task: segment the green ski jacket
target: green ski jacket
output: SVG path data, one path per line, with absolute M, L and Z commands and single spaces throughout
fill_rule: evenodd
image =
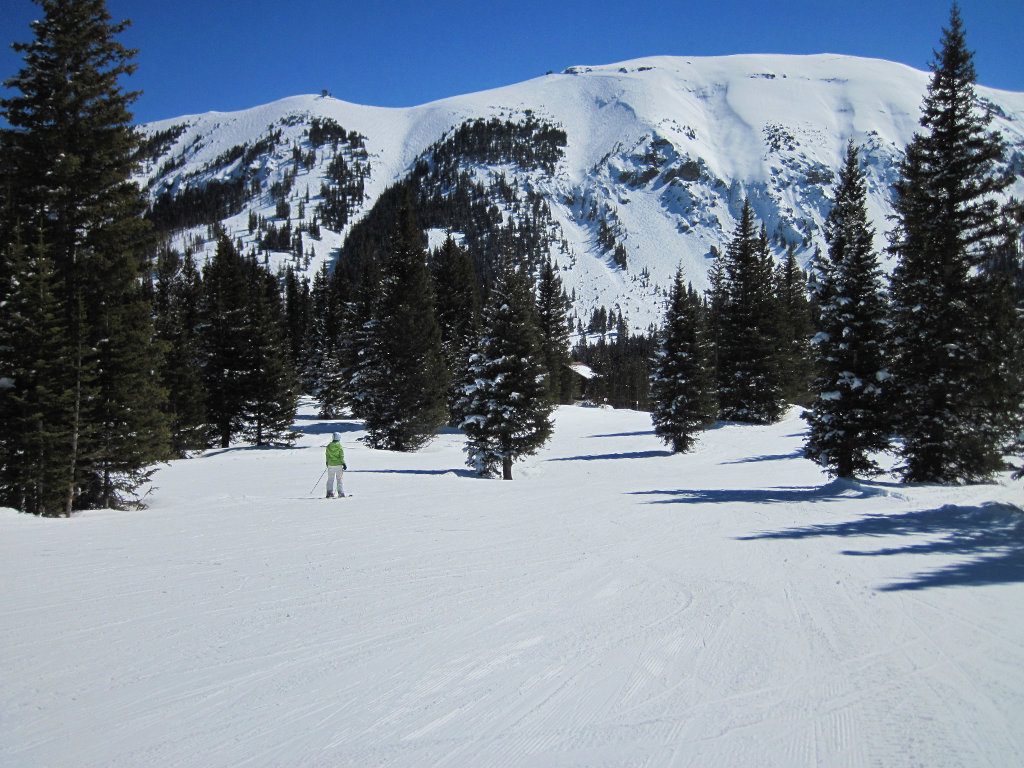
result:
M 344 452 L 342 446 L 339 442 L 331 442 L 326 449 L 326 462 L 327 466 L 340 466 L 345 463 L 344 456 Z

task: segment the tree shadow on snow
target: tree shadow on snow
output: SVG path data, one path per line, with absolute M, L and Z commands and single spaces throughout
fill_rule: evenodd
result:
M 361 431 L 365 428 L 362 423 L 345 422 L 341 422 L 329 420 L 323 420 L 313 417 L 303 417 L 299 416 L 297 420 L 309 422 L 295 428 L 293 430 L 302 434 L 313 435 L 323 434 L 330 435 L 337 431 L 342 434 Z
M 900 581 L 881 587 L 881 591 L 898 591 L 950 586 L 973 586 L 1024 582 L 1024 510 L 1010 504 L 993 502 L 976 506 L 947 505 L 939 508 L 887 515 L 879 514 L 852 521 L 795 528 L 744 537 L 740 540 L 775 539 L 799 539 L 817 537 L 928 536 L 931 540 L 875 550 L 846 550 L 842 554 L 861 557 L 940 554 L 969 556 L 968 560 L 929 571 L 922 571 Z
M 548 459 L 547 461 L 558 462 L 585 461 L 611 460 L 628 459 L 642 459 L 672 456 L 673 452 L 666 450 L 647 450 L 649 451 L 626 452 L 595 455 L 584 455 L 568 457 L 561 457 Z
M 799 449 L 787 454 L 770 454 L 758 456 L 752 456 L 732 461 L 721 462 L 728 465 L 774 461 L 786 461 L 805 457 L 803 449 Z
M 633 495 L 648 495 L 669 497 L 649 503 L 660 504 L 769 503 L 794 503 L 866 498 L 889 495 L 889 491 L 881 484 L 874 483 L 870 484 L 840 480 L 835 480 L 822 486 L 786 486 L 764 489 L 694 489 L 634 491 Z
M 418 469 L 376 469 L 374 470 L 349 470 L 350 473 L 371 474 L 397 474 L 429 476 L 439 476 L 452 475 L 465 478 L 484 479 L 475 471 L 471 469 L 440 469 L 436 470 Z
M 196 455 L 203 458 L 208 458 L 231 453 L 244 452 L 262 452 L 285 451 L 303 450 L 300 446 L 292 445 L 266 445 L 262 446 L 250 445 L 236 445 L 226 448 L 209 448 Z

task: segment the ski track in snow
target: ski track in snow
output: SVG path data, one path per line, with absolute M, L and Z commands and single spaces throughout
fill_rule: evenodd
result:
M 316 422 L 308 405 L 299 423 L 309 431 L 292 449 L 235 448 L 172 464 L 157 473 L 148 511 L 89 511 L 69 521 L 40 520 L 0 510 L 0 659 L 0 766 L 894 766 L 1004 766 L 1024 764 L 1024 582 L 1019 565 L 1024 542 L 1019 481 L 959 488 L 832 482 L 799 455 L 804 428 L 796 410 L 773 427 L 722 425 L 705 433 L 694 454 L 672 456 L 654 437 L 647 414 L 582 407 L 560 408 L 554 439 L 540 454 L 517 466 L 513 483 L 474 478 L 464 470 L 461 435 L 444 434 L 416 455 L 365 450 L 356 422 Z M 343 429 L 353 499 L 327 500 L 309 486 L 320 471 L 326 433 Z M 983 514 L 1012 532 L 991 550 L 942 547 L 958 522 Z M 1002 553 L 1011 557 L 1009 570 L 930 585 L 929 575 Z

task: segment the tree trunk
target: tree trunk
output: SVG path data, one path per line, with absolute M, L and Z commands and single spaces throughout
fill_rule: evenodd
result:
M 503 476 L 503 480 L 512 480 L 512 458 L 508 456 L 504 456 L 502 462 Z

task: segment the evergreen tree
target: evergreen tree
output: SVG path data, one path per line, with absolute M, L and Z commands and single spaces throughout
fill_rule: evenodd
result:
M 656 434 L 676 452 L 688 451 L 695 440 L 695 433 L 713 424 L 717 414 L 717 402 L 714 373 L 711 363 L 712 350 L 698 297 L 684 285 L 681 267 L 677 272 L 669 298 L 665 321 L 659 339 L 660 345 L 655 357 L 651 379 L 652 419 Z
M 298 404 L 299 382 L 288 352 L 285 317 L 277 279 L 264 267 L 252 260 L 248 262 L 247 347 L 246 374 L 242 381 L 246 396 L 243 411 L 244 424 L 241 433 L 252 444 L 259 446 L 291 444 L 298 435 L 290 429 L 294 423 Z
M 533 283 L 525 269 L 506 264 L 500 268 L 484 310 L 483 334 L 470 361 L 470 382 L 465 386 L 460 411 L 467 414 L 461 426 L 468 436 L 467 464 L 483 475 L 494 475 L 500 466 L 503 479 L 512 480 L 513 461 L 535 453 L 548 439 L 552 430 L 551 416 L 552 405 L 547 395 L 544 360 L 538 328 Z
M 570 303 L 550 257 L 541 264 L 537 290 L 537 303 L 538 325 L 547 375 L 546 379 L 549 399 L 554 403 L 572 403 L 574 382 L 568 368 L 570 327 L 568 317 Z
M 299 369 L 302 392 L 315 397 L 318 395 L 318 380 L 322 378 L 321 367 L 325 351 L 334 343 L 327 340 L 326 325 L 329 316 L 327 300 L 330 275 L 326 264 L 314 275 L 309 294 L 309 309 L 308 320 L 302 342 Z
M 920 132 L 913 137 L 900 168 L 891 249 L 899 259 L 892 278 L 896 353 L 893 368 L 897 394 L 892 399 L 905 462 L 902 471 L 907 481 L 956 483 L 982 480 L 1003 466 L 1003 452 L 1018 432 L 1021 424 L 1020 321 L 1013 313 L 1008 280 L 991 267 L 1000 243 L 1005 240 L 999 198 L 1012 179 L 998 170 L 1004 156 L 1004 142 L 988 128 L 991 116 L 979 111 L 974 88 L 975 72 L 958 9 L 954 4 L 923 107 Z
M 64 459 L 72 444 L 68 426 L 73 406 L 71 385 L 74 381 L 63 361 L 68 353 L 66 315 L 54 293 L 53 269 L 43 242 L 30 249 L 21 243 L 16 232 L 14 242 L 8 245 L 5 261 L 17 277 L 8 288 L 3 305 L 5 320 L 0 326 L 0 415 L 3 427 L 0 431 L 0 504 L 38 515 L 57 516 L 66 514 L 66 490 L 70 468 Z
M 309 317 L 311 308 L 310 287 L 307 279 L 298 277 L 290 265 L 285 271 L 284 280 L 285 298 L 284 307 L 288 358 L 293 369 L 297 371 L 301 370 L 305 353 L 304 343 L 308 334 Z
M 303 390 L 316 398 L 320 405 L 319 418 L 338 418 L 346 405 L 351 364 L 348 358 L 352 343 L 352 331 L 349 318 L 351 311 L 349 297 L 351 289 L 348 279 L 342 270 L 337 270 L 332 277 L 325 265 L 315 277 L 309 300 L 310 307 L 302 369 Z
M 597 376 L 586 383 L 586 395 L 589 399 L 616 407 L 643 410 L 650 410 L 649 396 L 651 368 L 650 364 L 657 351 L 658 345 L 654 333 L 642 334 L 619 333 L 612 344 L 602 337 L 592 344 L 583 339 L 573 350 L 573 358 L 593 369 Z
M 712 367 L 716 372 L 716 384 L 717 382 L 718 350 L 721 344 L 721 338 L 723 311 L 727 298 L 726 255 L 713 245 L 710 250 L 712 261 L 707 274 L 709 285 L 705 298 L 707 321 L 710 339 L 712 343 Z
M 385 348 L 378 328 L 382 298 L 382 280 L 375 258 L 368 258 L 363 261 L 363 274 L 350 316 L 351 324 L 351 345 L 346 358 L 349 372 L 347 380 L 351 409 L 354 416 L 365 420 L 384 396 L 387 390 L 388 383 L 385 377 Z
M 133 52 L 114 40 L 128 23 L 112 24 L 103 0 L 38 0 L 45 15 L 33 25 L 35 41 L 13 46 L 25 55 L 25 68 L 4 83 L 15 95 L 0 101 L 8 127 L 2 133 L 4 208 L 0 221 L 0 245 L 10 244 L 19 228 L 26 243 L 40 243 L 52 265 L 53 296 L 64 314 L 61 347 L 44 353 L 62 362 L 70 377 L 59 398 L 70 392 L 70 409 L 66 414 L 71 444 L 53 447 L 50 460 L 64 466 L 62 489 L 65 515 L 75 507 L 120 506 L 131 501 L 153 463 L 167 456 L 168 433 L 162 411 L 164 394 L 156 379 L 160 346 L 154 342 L 151 308 L 141 279 L 148 265 L 144 256 L 150 244 L 142 215 L 146 200 L 131 179 L 140 138 L 132 126 L 129 107 L 137 94 L 121 90 L 119 78 L 134 72 Z
M 105 304 L 95 314 L 94 334 L 103 334 L 95 343 L 98 368 L 96 378 L 97 400 L 89 404 L 87 412 L 90 422 L 89 453 L 80 452 L 84 472 L 80 482 L 80 503 L 90 507 L 117 508 L 130 501 L 136 489 L 148 480 L 155 468 L 154 463 L 170 457 L 170 429 L 164 412 L 168 394 L 159 379 L 163 347 L 155 338 L 151 302 L 145 297 L 145 286 L 128 278 L 127 271 L 137 269 L 122 261 L 124 288 L 116 294 L 121 303 L 116 306 Z
M 202 382 L 198 336 L 202 295 L 202 281 L 191 252 L 182 257 L 176 252 L 165 250 L 158 255 L 155 306 L 158 339 L 167 347 L 161 374 L 161 381 L 168 394 L 166 412 L 170 422 L 172 455 L 181 457 L 206 447 L 208 435 L 206 419 L 206 395 Z
M 780 323 L 780 368 L 782 375 L 782 395 L 785 403 L 808 403 L 808 390 L 812 376 L 811 340 L 813 329 L 811 306 L 808 296 L 807 280 L 796 259 L 795 245 L 791 244 L 787 251 L 786 261 L 776 270 L 776 291 Z
M 428 442 L 448 420 L 447 393 L 449 378 L 441 348 L 441 334 L 434 310 L 435 300 L 421 232 L 416 225 L 411 208 L 407 205 L 402 210 L 399 228 L 392 241 L 386 266 L 381 295 L 370 335 L 373 370 L 366 380 L 373 383 L 372 397 L 364 405 L 366 426 L 372 447 L 402 451 L 416 450 Z
M 784 408 L 780 360 L 779 317 L 777 301 L 774 290 L 774 269 L 766 238 L 756 230 L 749 198 L 744 204 L 740 219 L 723 257 L 724 273 L 723 296 L 716 299 L 718 328 L 717 366 L 720 414 L 723 419 L 753 423 L 771 423 L 780 417 Z
M 820 332 L 814 340 L 818 375 L 812 386 L 815 397 L 809 412 L 804 415 L 810 425 L 805 454 L 836 476 L 846 478 L 876 474 L 880 469 L 870 454 L 887 448 L 890 430 L 887 415 L 889 398 L 886 341 L 889 329 L 880 268 L 873 246 L 874 231 L 867 218 L 865 181 L 856 146 L 850 141 L 834 204 L 824 227 L 829 251 L 817 259 L 815 289 L 820 312 Z
M 1008 205 L 1005 213 L 1007 224 L 1004 242 L 997 255 L 993 271 L 1002 276 L 1009 286 L 1017 317 L 1024 318 L 1024 204 L 1014 199 Z M 1014 370 L 1008 374 L 1016 377 L 1024 384 L 1024 332 L 1018 327 L 1018 343 Z M 1010 452 L 1020 458 L 1024 458 L 1024 425 L 1021 425 L 1010 447 Z M 1024 464 L 1020 464 L 1014 475 L 1014 479 L 1024 479 Z M 1000 317 L 1009 317 L 1010 313 L 1003 309 L 998 311 Z M 1000 292 L 998 295 L 1004 302 L 1007 298 Z M 1024 412 L 1024 403 L 1021 408 Z
M 200 344 L 204 388 L 207 394 L 207 409 L 213 437 L 223 449 L 229 447 L 232 440 L 240 434 L 244 425 L 247 394 L 244 379 L 248 371 L 249 330 L 247 309 L 249 294 L 243 260 L 229 238 L 221 234 L 214 257 L 209 261 L 203 275 L 203 299 Z
M 459 396 L 459 384 L 465 382 L 469 364 L 469 355 L 478 338 L 481 307 L 479 284 L 467 249 L 460 247 L 450 235 L 434 255 L 432 267 L 436 289 L 436 312 L 441 331 L 443 355 L 454 385 L 450 389 L 448 401 L 453 423 L 459 423 L 462 418 L 456 413 Z

